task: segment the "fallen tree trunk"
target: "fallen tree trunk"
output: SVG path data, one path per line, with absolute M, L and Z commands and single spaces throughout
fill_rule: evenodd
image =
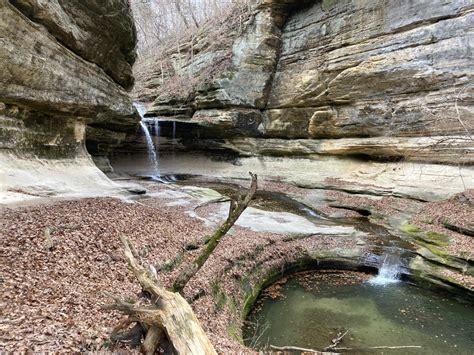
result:
M 389 349 L 393 350 L 400 349 L 419 349 L 423 346 L 415 346 L 410 345 L 406 346 L 385 346 L 363 347 L 359 348 L 341 347 L 336 347 L 332 350 L 341 351 L 339 350 L 346 351 L 350 351 L 352 350 L 357 351 L 366 350 Z M 304 348 L 293 346 L 285 346 L 281 347 L 270 345 L 270 348 L 274 350 L 283 351 L 287 352 L 288 351 L 298 351 L 304 353 L 312 353 L 320 355 L 337 355 L 341 353 L 339 353 L 320 351 L 314 349 Z
M 406 346 L 380 346 L 366 347 L 358 348 L 342 347 L 338 347 L 334 348 L 334 350 L 351 351 L 351 350 L 356 351 L 366 350 L 379 349 L 394 349 L 392 350 L 401 349 L 418 349 L 422 348 L 422 346 L 408 345 Z
M 154 354 L 159 344 L 162 334 L 166 335 L 176 354 L 216 354 L 213 347 L 190 306 L 180 294 L 168 291 L 157 283 L 156 279 L 150 271 L 138 261 L 138 256 L 134 251 L 126 237 L 120 236 L 125 248 L 125 255 L 130 268 L 142 287 L 150 296 L 150 304 L 142 306 L 128 303 L 110 295 L 116 303 L 102 307 L 108 310 L 117 310 L 129 316 L 130 322 L 138 322 L 147 326 L 146 336 L 142 349 L 145 354 Z
M 293 346 L 286 346 L 280 347 L 272 345 L 269 347 L 273 350 L 282 351 L 286 353 L 287 352 L 292 352 L 297 351 L 303 353 L 310 353 L 320 355 L 338 355 L 341 353 L 327 352 L 322 352 L 317 350 Z

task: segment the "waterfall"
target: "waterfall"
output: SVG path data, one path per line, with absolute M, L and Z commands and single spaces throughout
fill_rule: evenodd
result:
M 155 175 L 159 177 L 160 176 L 158 158 L 152 138 L 151 134 L 148 127 L 146 123 L 142 120 L 140 123 L 142 129 L 145 135 L 146 140 L 147 144 L 148 154 L 148 158 L 153 165 Z
M 146 111 L 145 106 L 139 103 L 133 103 L 138 112 L 141 118 L 140 125 L 143 132 L 145 136 L 147 145 L 148 157 L 149 160 L 152 164 L 153 168 L 154 176 L 160 177 L 158 154 L 157 154 L 150 130 L 147 124 L 148 120 L 143 117 Z M 159 137 L 159 125 L 158 120 L 155 120 L 155 130 Z
M 381 267 L 379 268 L 377 276 L 369 280 L 368 283 L 374 285 L 385 285 L 393 283 L 399 282 L 402 269 L 401 259 L 397 252 L 395 253 L 387 251 L 383 256 L 383 261 Z
M 172 136 L 173 145 L 175 144 L 176 138 L 176 121 L 173 121 L 173 125 Z

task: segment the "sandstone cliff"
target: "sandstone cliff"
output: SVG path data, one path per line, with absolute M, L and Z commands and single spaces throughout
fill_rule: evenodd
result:
M 86 130 L 92 152 L 99 154 L 108 150 L 107 142 L 116 143 L 136 126 L 137 116 L 125 88 L 129 88 L 133 83 L 131 68 L 135 58 L 135 30 L 127 0 L 98 1 L 94 0 L 77 1 L 0 0 L 0 30 L 1 34 L 0 59 L 2 70 L 0 74 L 0 170 L 2 197 L 4 201 L 27 196 L 45 196 L 59 192 L 66 193 L 79 192 L 97 183 L 99 189 L 108 184 L 107 179 L 97 170 L 85 148 Z M 115 136 L 113 141 L 97 139 L 97 134 L 108 136 Z
M 261 153 L 283 155 L 359 155 L 385 159 L 398 159 L 442 163 L 470 163 L 474 162 L 473 143 L 468 134 L 474 125 L 473 98 L 474 65 L 472 59 L 474 6 L 470 0 L 413 2 L 393 1 L 364 2 L 347 0 L 339 1 L 284 1 L 260 0 L 255 8 L 219 35 L 226 38 L 228 48 L 220 47 L 206 39 L 207 29 L 203 29 L 186 44 L 168 54 L 168 66 L 156 66 L 152 74 L 140 79 L 137 96 L 143 100 L 153 99 L 147 114 L 177 122 L 181 136 L 191 138 L 186 144 L 194 144 L 192 137 L 224 138 L 226 147 L 247 154 Z M 168 82 L 191 81 L 200 76 L 204 78 L 183 90 L 170 90 Z M 220 63 L 225 54 L 230 62 L 218 75 L 201 75 Z

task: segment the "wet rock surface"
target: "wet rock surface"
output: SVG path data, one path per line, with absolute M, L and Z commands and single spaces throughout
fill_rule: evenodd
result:
M 157 269 L 162 283 L 167 286 L 204 246 L 203 238 L 212 231 L 217 221 L 214 214 L 215 206 L 209 209 L 197 207 L 204 202 L 221 195 L 201 188 L 183 188 L 151 182 L 142 182 L 149 192 L 148 198 L 138 197 L 137 203 L 109 198 L 67 201 L 22 208 L 1 208 L 2 238 L 5 250 L 1 260 L 1 276 L 5 289 L 6 310 L 8 315 L 7 336 L 2 339 L 4 349 L 43 351 L 50 349 L 69 351 L 103 350 L 111 346 L 107 341 L 116 316 L 99 309 L 107 300 L 101 291 L 118 292 L 132 299 L 139 290 L 131 274 L 127 274 L 118 236 L 123 232 Z M 217 350 L 224 353 L 246 350 L 240 342 L 243 317 L 264 284 L 268 284 L 287 271 L 316 265 L 320 259 L 331 265 L 345 265 L 349 268 L 357 268 L 359 259 L 366 247 L 356 245 L 362 234 L 355 238 L 327 227 L 303 235 L 298 231 L 283 231 L 275 233 L 266 228 L 257 230 L 238 224 L 222 242 L 205 265 L 186 287 L 184 296 L 192 302 L 193 309 Z M 50 251 L 46 248 L 44 233 L 48 229 L 55 248 Z M 285 221 L 274 220 L 284 226 Z
M 329 192 L 326 196 L 329 206 L 356 211 L 367 211 L 370 221 L 375 224 L 384 226 L 395 236 L 409 243 L 414 253 L 409 265 L 410 275 L 414 280 L 425 281 L 429 284 L 455 291 L 467 290 L 467 295 L 472 298 L 474 287 L 473 253 L 474 241 L 471 236 L 462 233 L 463 228 L 453 231 L 446 227 L 446 224 L 452 225 L 469 226 L 474 217 L 474 209 L 472 203 L 473 190 L 471 189 L 444 200 L 426 203 L 401 198 L 387 197 L 376 199 L 361 195 L 357 196 L 337 191 Z

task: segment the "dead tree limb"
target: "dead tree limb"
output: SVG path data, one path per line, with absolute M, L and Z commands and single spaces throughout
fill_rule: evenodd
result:
M 194 211 L 212 204 L 226 202 L 230 201 L 230 198 L 223 196 L 204 202 L 194 207 Z
M 217 246 L 222 237 L 229 231 L 247 207 L 255 194 L 258 186 L 257 183 L 257 175 L 250 172 L 251 179 L 251 185 L 247 193 L 244 195 L 239 196 L 237 200 L 231 199 L 229 213 L 225 222 L 217 228 L 203 250 L 196 258 L 191 265 L 180 273 L 174 283 L 172 288 L 174 292 L 181 292 L 191 278 L 197 273 L 207 260 Z
M 337 347 L 332 350 L 341 351 L 339 350 L 345 351 L 349 351 L 353 350 L 358 351 L 363 350 L 386 349 L 412 349 L 410 348 L 417 349 L 422 348 L 422 346 L 415 346 L 410 345 L 406 346 L 385 346 L 363 347 L 358 348 L 342 347 Z M 293 346 L 285 346 L 281 347 L 270 345 L 270 348 L 274 350 L 285 351 L 299 351 L 305 353 L 311 353 L 329 355 L 329 354 L 336 355 L 341 353 L 327 352 L 324 351 L 322 352 L 314 349 L 304 348 Z
M 343 338 L 347 335 L 350 330 L 350 328 L 344 332 L 340 331 L 335 338 L 331 340 L 331 345 L 328 346 L 324 348 L 325 351 L 329 350 L 333 350 L 342 342 Z
M 325 355 L 337 355 L 340 353 L 326 352 L 322 352 L 317 350 L 293 346 L 286 346 L 280 347 L 272 345 L 270 345 L 271 350 L 285 351 L 283 352 L 292 351 L 296 351 L 306 353 L 311 353 Z
M 128 327 L 135 322 L 129 317 L 124 317 L 119 323 L 113 330 L 110 338 L 114 343 L 119 342 L 128 342 L 133 346 L 131 347 L 136 347 L 140 346 L 142 338 L 144 334 L 145 329 L 143 328 L 141 324 L 137 323 L 129 330 Z
M 102 307 L 108 310 L 117 310 L 130 317 L 124 324 L 130 324 L 134 322 L 141 324 L 147 329 L 145 339 L 142 346 L 143 353 L 154 354 L 163 336 L 167 337 L 176 354 L 217 354 L 199 323 L 191 307 L 179 293 L 171 292 L 159 285 L 155 277 L 146 266 L 139 261 L 138 255 L 129 241 L 124 235 L 120 237 L 124 247 L 124 251 L 129 267 L 139 282 L 143 290 L 150 295 L 151 302 L 147 305 L 137 305 L 123 301 L 113 295 L 109 295 L 116 303 Z
M 342 347 L 338 347 L 334 349 L 340 351 L 338 350 L 348 351 L 353 350 L 358 351 L 362 350 L 379 349 L 401 349 L 416 348 L 418 349 L 423 347 L 421 346 L 415 346 L 410 345 L 406 346 L 382 346 L 366 347 L 356 348 Z
M 124 253 L 130 269 L 138 280 L 144 293 L 148 296 L 145 306 L 142 302 L 135 304 L 126 302 L 111 294 L 107 294 L 115 303 L 103 306 L 104 309 L 119 311 L 128 317 L 121 321 L 112 334 L 112 340 L 137 342 L 145 337 L 142 346 L 143 353 L 153 355 L 164 337 L 166 337 L 176 354 L 217 354 L 199 323 L 192 309 L 185 299 L 179 293 L 204 264 L 215 249 L 221 239 L 232 227 L 240 216 L 248 206 L 257 189 L 257 175 L 250 173 L 252 180 L 250 188 L 247 194 L 239 196 L 238 200 L 231 200 L 229 214 L 225 222 L 217 228 L 204 249 L 191 265 L 182 272 L 174 282 L 172 292 L 159 285 L 155 269 L 149 265 L 142 263 L 141 258 L 128 239 L 124 235 L 120 236 L 124 249 Z M 132 329 L 127 328 L 136 323 Z

